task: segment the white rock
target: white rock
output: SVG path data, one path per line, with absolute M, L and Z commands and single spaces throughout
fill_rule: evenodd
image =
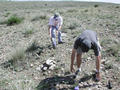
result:
M 31 67 L 33 67 L 33 64 L 30 64 Z
M 91 60 L 91 57 L 86 58 L 89 60 Z
M 43 71 L 44 69 L 46 72 L 47 68 L 48 67 L 43 67 Z
M 40 68 L 44 67 L 42 66 L 44 65 L 39 65 Z
M 48 71 L 49 74 L 52 72 Z
M 92 90 L 90 88 L 87 90 Z
M 41 68 L 39 67 L 37 67 L 36 70 L 41 71 Z
M 54 64 L 48 68 L 51 70 L 54 70 L 55 66 L 55 64 Z
M 39 78 L 37 77 L 33 77 L 37 80 Z
M 61 33 L 61 36 L 68 36 L 64 33 Z
M 51 65 L 55 64 L 56 62 L 53 60 L 48 59 L 46 62 L 46 64 Z

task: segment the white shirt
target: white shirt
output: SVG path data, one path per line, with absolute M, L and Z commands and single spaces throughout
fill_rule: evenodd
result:
M 55 19 L 53 15 L 49 20 L 49 24 L 47 25 L 57 26 L 61 26 L 63 24 L 63 20 L 61 16 L 60 16 Z

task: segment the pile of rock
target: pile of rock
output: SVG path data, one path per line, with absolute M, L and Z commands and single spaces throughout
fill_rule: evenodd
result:
M 56 62 L 52 59 L 50 59 L 46 60 L 46 62 L 42 65 L 41 66 L 41 70 L 44 71 L 49 70 L 47 69 L 51 70 L 55 70 L 54 69 L 56 65 Z

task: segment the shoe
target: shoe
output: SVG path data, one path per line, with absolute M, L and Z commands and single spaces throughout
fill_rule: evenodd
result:
M 81 68 L 79 68 L 75 73 L 75 75 L 78 75 L 79 72 L 81 72 Z
M 56 49 L 56 47 L 57 46 L 53 45 L 53 49 Z
M 58 42 L 58 44 L 63 44 L 65 42 L 60 41 L 62 42 Z
M 96 72 L 95 75 L 95 81 L 98 82 L 102 79 L 101 78 L 100 73 Z
M 56 49 L 56 46 L 53 46 L 53 49 Z

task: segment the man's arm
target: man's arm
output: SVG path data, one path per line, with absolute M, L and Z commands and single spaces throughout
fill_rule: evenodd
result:
M 48 31 L 51 38 L 51 25 L 48 26 Z
M 58 30 L 62 30 L 61 29 L 63 23 L 63 19 L 60 15 L 59 20 L 59 25 Z
M 73 47 L 71 57 L 71 64 L 70 68 L 71 72 L 74 72 L 75 71 L 73 67 L 75 57 L 76 51 Z
M 97 72 L 100 72 L 101 58 L 101 56 L 100 51 L 98 56 L 96 56 L 96 68 Z
M 101 77 L 100 72 L 101 58 L 101 56 L 100 51 L 98 56 L 96 56 L 96 80 L 99 81 L 100 81 Z

